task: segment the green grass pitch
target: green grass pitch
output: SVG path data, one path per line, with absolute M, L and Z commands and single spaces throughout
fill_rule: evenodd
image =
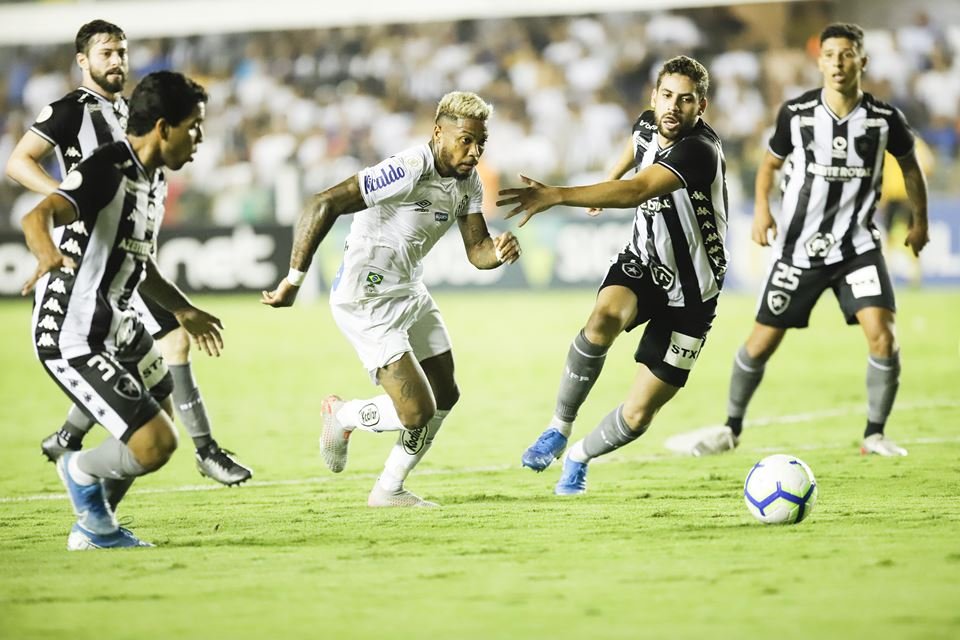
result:
M 551 495 L 558 464 L 539 475 L 520 468 L 519 457 L 548 419 L 567 346 L 590 312 L 592 291 L 541 293 L 478 292 L 436 295 L 453 337 L 461 399 L 422 465 L 407 486 L 444 506 L 437 510 L 371 510 L 364 503 L 393 437 L 357 432 L 347 470 L 336 477 L 325 470 L 316 447 L 323 396 L 368 397 L 376 393 L 322 302 L 279 311 L 259 306 L 257 297 L 200 299 L 226 322 L 227 352 L 218 361 L 194 354 L 195 369 L 220 442 L 256 469 L 253 482 L 228 490 L 198 476 L 187 437 L 167 467 L 139 481 L 120 509 L 138 535 L 159 545 L 147 550 L 81 553 L 64 551 L 72 516 L 53 466 L 41 459 L 38 441 L 61 423 L 68 403 L 33 358 L 29 342 L 29 304 L 21 301 L 0 303 L 2 361 L 0 396 L 4 441 L 0 458 L 0 638 L 374 638 L 864 638 L 956 638 L 960 636 L 960 299 L 956 291 L 900 291 L 898 333 L 904 359 L 900 394 L 887 433 L 911 451 L 906 459 L 865 458 L 857 453 L 865 411 L 865 343 L 858 328 L 845 328 L 835 303 L 825 295 L 808 330 L 789 333 L 753 403 L 742 445 L 733 453 L 708 459 L 676 458 L 662 447 L 667 436 L 723 420 L 730 360 L 752 323 L 753 297 L 728 294 L 688 386 L 665 408 L 642 440 L 592 465 L 587 495 L 563 499 Z M 774 452 L 793 453 L 813 467 L 821 490 L 813 515 L 796 527 L 770 527 L 754 522 L 743 504 L 742 483 L 753 461 Z M 582 436 L 623 397 L 636 369 L 631 356 L 638 336 L 627 334 L 613 348 L 600 381 L 581 412 L 575 435 Z

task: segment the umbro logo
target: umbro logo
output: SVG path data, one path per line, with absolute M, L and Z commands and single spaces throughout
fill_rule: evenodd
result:
M 413 203 L 414 207 L 414 211 L 420 213 L 429 213 L 429 208 L 432 204 L 432 202 L 428 200 L 421 200 Z

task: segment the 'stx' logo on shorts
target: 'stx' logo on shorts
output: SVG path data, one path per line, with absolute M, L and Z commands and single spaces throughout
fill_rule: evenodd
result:
M 779 316 L 784 312 L 790 304 L 791 298 L 790 294 L 780 291 L 770 291 L 767 295 L 767 305 L 772 314 Z
M 643 270 L 640 264 L 629 262 L 621 265 L 623 273 L 629 277 L 636 279 L 642 279 L 643 275 Z

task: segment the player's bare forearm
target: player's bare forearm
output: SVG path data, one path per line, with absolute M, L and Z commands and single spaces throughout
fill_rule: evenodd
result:
M 623 149 L 616 165 L 612 168 L 607 177 L 608 180 L 618 180 L 630 170 L 636 166 L 634 147 L 632 137 Z
M 519 243 L 511 232 L 506 232 L 496 237 L 491 237 L 482 214 L 478 213 L 472 213 L 457 219 L 468 258 L 472 265 L 481 270 L 493 269 L 504 263 L 513 263 L 519 258 L 520 252 Z
M 904 179 L 907 195 L 913 210 L 913 224 L 920 224 L 927 225 L 927 204 L 928 192 L 926 178 L 916 159 L 916 155 L 912 155 L 907 159 L 899 160 Z
M 25 215 L 21 222 L 28 248 L 42 262 L 43 258 L 59 252 L 52 238 L 52 227 L 71 223 L 77 217 L 74 208 L 64 197 L 54 194 L 45 198 L 33 209 Z
M 26 189 L 42 195 L 50 195 L 58 186 L 58 182 L 44 170 L 41 161 L 54 146 L 32 131 L 28 131 L 18 143 L 12 152 L 6 166 L 6 175 Z
M 647 200 L 670 193 L 682 187 L 683 184 L 676 174 L 662 165 L 654 164 L 644 168 L 631 179 L 609 181 L 586 186 L 558 188 L 560 203 L 572 206 L 607 208 L 628 208 L 635 207 Z
M 154 259 L 150 257 L 147 261 L 145 268 L 145 276 L 139 286 L 140 291 L 146 294 L 164 308 L 175 314 L 179 311 L 192 307 L 192 304 L 185 294 L 171 281 L 166 278 L 159 270 Z
M 306 272 L 320 243 L 330 231 L 338 216 L 363 210 L 366 206 L 360 193 L 358 180 L 355 175 L 339 184 L 310 198 L 300 215 L 296 223 L 290 263 L 291 268 Z
M 770 211 L 769 202 L 769 195 L 774 183 L 775 172 L 783 165 L 783 159 L 778 158 L 768 151 L 765 155 L 758 168 L 755 183 L 755 212 L 765 212 L 768 216 Z

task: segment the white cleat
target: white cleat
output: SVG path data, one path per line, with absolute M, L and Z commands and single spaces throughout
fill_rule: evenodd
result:
M 863 439 L 860 451 L 862 455 L 874 454 L 887 457 L 908 456 L 907 450 L 899 446 L 880 433 L 875 433 Z
M 739 440 L 730 427 L 725 425 L 719 425 L 706 427 L 689 432 L 675 435 L 667 439 L 664 444 L 667 449 L 683 455 L 691 455 L 696 457 L 719 454 L 724 452 L 731 451 L 738 446 Z
M 384 489 L 377 483 L 371 491 L 368 498 L 368 507 L 440 507 L 437 503 L 424 500 L 416 495 L 402 488 L 394 491 L 389 491 Z
M 337 411 L 342 407 L 344 403 L 339 396 L 331 395 L 324 399 L 322 406 L 323 425 L 319 442 L 321 454 L 327 467 L 334 473 L 341 473 L 346 466 L 349 440 L 352 431 L 345 428 L 336 417 Z

